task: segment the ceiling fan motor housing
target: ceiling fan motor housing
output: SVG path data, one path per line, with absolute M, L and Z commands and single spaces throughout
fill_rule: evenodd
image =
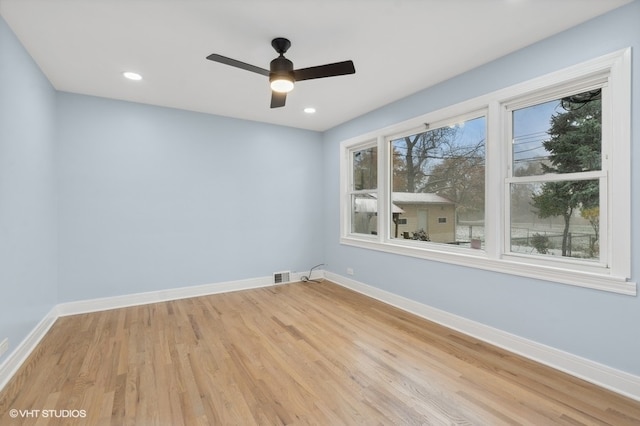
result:
M 284 77 L 290 80 L 290 81 L 294 81 L 293 76 L 293 63 L 282 55 L 271 61 L 270 65 L 270 69 L 269 80 L 271 81 L 279 77 Z

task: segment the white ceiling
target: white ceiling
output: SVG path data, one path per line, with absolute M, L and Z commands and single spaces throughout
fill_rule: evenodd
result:
M 315 130 L 324 130 L 485 63 L 627 3 L 632 0 L 207 0 L 0 0 L 0 13 L 57 90 L 171 107 Z M 357 70 L 355 75 L 299 82 L 289 95 L 285 108 L 269 109 L 270 91 L 267 77 L 206 60 L 207 54 L 216 53 L 268 69 L 270 60 L 277 56 L 269 42 L 279 36 L 290 38 L 292 46 L 286 55 L 299 68 L 352 59 Z M 128 69 L 144 76 L 141 82 L 126 81 L 120 74 Z M 314 106 L 318 112 L 312 116 L 302 113 L 305 106 Z

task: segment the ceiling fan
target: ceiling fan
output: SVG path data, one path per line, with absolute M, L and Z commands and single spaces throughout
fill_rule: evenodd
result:
M 206 59 L 235 67 L 256 73 L 269 77 L 270 85 L 272 91 L 271 104 L 271 108 L 284 107 L 287 93 L 292 90 L 296 81 L 300 81 L 321 78 L 352 74 L 355 74 L 355 68 L 352 60 L 293 70 L 293 62 L 283 56 L 291 46 L 291 42 L 285 38 L 280 37 L 272 40 L 271 45 L 280 56 L 271 61 L 269 70 L 262 68 L 220 55 L 216 54 L 209 55 Z

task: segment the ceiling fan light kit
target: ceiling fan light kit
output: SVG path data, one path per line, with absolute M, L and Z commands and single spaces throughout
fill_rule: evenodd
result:
M 270 85 L 271 89 L 276 92 L 283 93 L 287 93 L 293 90 L 294 84 L 292 80 L 282 76 L 280 76 L 271 80 Z
M 286 100 L 286 94 L 293 90 L 295 81 L 300 81 L 312 79 L 346 75 L 355 73 L 355 68 L 352 60 L 294 70 L 293 62 L 283 56 L 291 46 L 291 42 L 285 38 L 279 37 L 272 40 L 271 45 L 280 56 L 271 61 L 269 70 L 262 68 L 220 55 L 214 54 L 207 56 L 207 59 L 245 70 L 263 75 L 268 76 L 272 93 L 271 104 L 271 108 L 284 107 Z

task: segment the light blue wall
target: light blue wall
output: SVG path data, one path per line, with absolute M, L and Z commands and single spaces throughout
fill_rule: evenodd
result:
M 323 192 L 323 178 L 317 166 L 322 156 L 321 134 L 315 132 L 106 99 L 56 92 L 3 21 L 0 17 L 0 340 L 9 337 L 12 351 L 56 303 L 266 276 L 281 270 L 303 271 L 322 261 L 322 211 L 318 208 Z
M 60 302 L 267 276 L 281 270 L 304 271 L 323 260 L 320 204 L 323 182 L 317 166 L 322 155 L 321 134 L 314 132 L 178 110 L 64 93 L 59 93 L 57 99 L 58 151 L 60 212 Z
M 338 145 L 342 140 L 628 46 L 634 46 L 634 107 L 640 103 L 638 48 L 640 44 L 640 1 L 354 120 L 323 134 L 182 111 L 55 92 L 0 18 L 0 338 L 9 337 L 13 348 L 57 302 L 264 276 L 281 269 L 303 270 L 324 260 L 331 271 L 344 275 L 347 267 L 355 268 L 357 280 L 495 327 L 636 374 L 640 374 L 640 340 L 635 326 L 640 323 L 640 301 L 636 298 L 342 246 L 338 245 L 339 223 Z M 632 164 L 640 164 L 640 118 L 634 108 Z M 633 169 L 633 218 L 640 212 L 640 175 Z M 640 229 L 635 221 L 631 228 L 634 264 L 639 264 Z M 636 265 L 632 277 L 639 282 Z
M 638 328 L 640 321 L 640 302 L 639 298 L 450 265 L 339 245 L 339 143 L 343 140 L 538 76 L 630 46 L 633 50 L 633 82 L 632 165 L 640 164 L 640 116 L 637 109 L 640 104 L 640 24 L 640 2 L 636 2 L 560 34 L 339 126 L 324 134 L 325 220 L 325 258 L 328 270 L 344 275 L 348 266 L 355 270 L 354 279 L 426 304 L 601 363 L 638 375 L 640 371 L 640 342 Z M 640 261 L 640 227 L 634 218 L 632 225 L 633 280 L 639 281 L 638 268 Z M 632 177 L 632 217 L 637 219 L 640 212 L 640 172 L 633 166 Z
M 0 16 L 0 341 L 8 336 L 10 344 L 9 352 L 0 358 L 1 363 L 16 346 L 44 317 L 56 303 L 56 199 L 54 165 L 54 90 L 13 34 L 4 20 Z

